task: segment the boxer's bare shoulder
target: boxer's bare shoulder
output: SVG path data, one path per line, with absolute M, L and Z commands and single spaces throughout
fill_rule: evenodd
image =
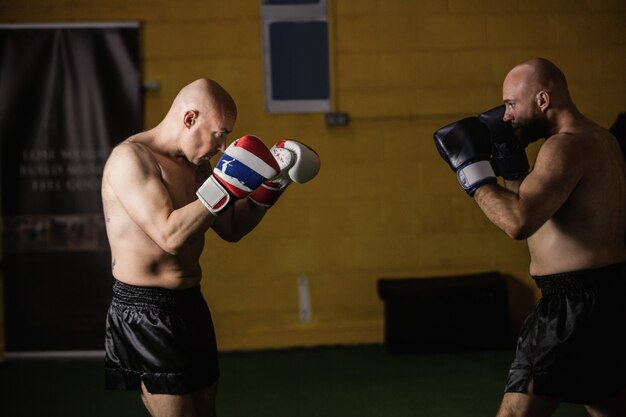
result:
M 145 143 L 135 140 L 131 137 L 117 145 L 112 151 L 105 166 L 104 175 L 117 172 L 117 168 L 130 169 L 136 168 L 151 169 L 155 169 L 158 165 L 153 152 Z

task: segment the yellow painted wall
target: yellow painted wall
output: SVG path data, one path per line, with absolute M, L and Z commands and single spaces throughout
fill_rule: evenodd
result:
M 351 123 L 346 127 L 326 128 L 322 114 L 274 115 L 265 113 L 259 0 L 192 0 L 184 2 L 148 0 L 21 0 L 16 2 L 0 1 L 0 17 L 5 23 L 139 20 L 142 25 L 142 60 L 144 79 L 159 81 L 161 91 L 145 93 L 146 127 L 159 122 L 179 88 L 198 77 L 214 77 L 232 93 L 238 103 L 240 116 L 232 138 L 248 133 L 258 134 L 269 145 L 283 137 L 297 138 L 317 149 L 323 161 L 319 176 L 309 184 L 292 186 L 253 233 L 235 245 L 222 242 L 209 232 L 202 262 L 204 273 L 203 290 L 213 312 L 221 349 L 239 349 L 383 341 L 383 305 L 376 292 L 376 280 L 386 277 L 428 277 L 496 270 L 506 274 L 514 326 L 518 327 L 538 296 L 527 271 L 528 257 L 525 243 L 512 241 L 486 220 L 471 198 L 467 197 L 433 148 L 432 131 L 460 117 L 481 112 L 501 102 L 501 80 L 513 65 L 539 55 L 555 61 L 569 78 L 572 95 L 582 111 L 607 128 L 626 107 L 626 4 L 621 0 L 521 0 L 506 2 L 491 0 L 329 0 L 333 109 L 350 113 Z M 303 324 L 298 316 L 297 277 L 304 274 L 310 280 L 312 321 Z M 529 149 L 531 160 L 538 148 Z

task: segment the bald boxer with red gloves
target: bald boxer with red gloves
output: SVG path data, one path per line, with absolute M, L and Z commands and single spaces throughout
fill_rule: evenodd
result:
M 113 295 L 106 322 L 105 351 L 106 388 L 139 391 L 146 407 L 152 416 L 215 416 L 215 394 L 219 373 L 215 335 L 209 310 L 200 290 L 201 272 L 199 258 L 203 250 L 211 252 L 210 247 L 205 247 L 205 232 L 210 229 L 224 240 L 235 242 L 253 230 L 291 182 L 307 182 L 317 175 L 320 164 L 318 155 L 305 145 L 294 140 L 283 140 L 269 150 L 260 138 L 250 135 L 241 137 L 226 147 L 227 136 L 233 129 L 237 114 L 236 106 L 231 96 L 214 80 L 200 79 L 184 87 L 176 97 L 163 121 L 150 130 L 136 134 L 114 148 L 105 165 L 102 181 L 102 195 L 107 234 L 112 253 Z M 221 152 L 221 156 L 211 172 L 209 159 Z
M 551 61 L 539 58 L 519 64 L 509 72 L 503 83 L 503 106 L 449 125 L 435 132 L 435 144 L 441 155 L 456 173 L 462 186 L 490 220 L 513 239 L 527 239 L 530 256 L 530 273 L 543 294 L 541 299 L 522 327 L 498 416 L 550 416 L 561 401 L 584 404 L 591 417 L 626 417 L 626 245 L 626 165 L 617 142 L 611 134 L 581 114 L 571 99 L 565 76 Z M 524 149 L 526 144 L 544 139 L 533 168 L 529 173 Z M 497 175 L 504 177 L 504 186 L 498 185 L 495 180 Z

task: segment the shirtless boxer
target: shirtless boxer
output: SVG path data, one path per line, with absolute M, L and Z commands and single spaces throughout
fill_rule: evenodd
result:
M 235 242 L 255 228 L 291 181 L 306 182 L 315 176 L 319 168 L 319 157 L 311 149 L 293 140 L 280 141 L 270 151 L 258 137 L 247 136 L 237 139 L 226 149 L 226 136 L 232 132 L 237 114 L 236 106 L 231 96 L 213 80 L 199 79 L 184 87 L 176 97 L 162 122 L 150 130 L 136 134 L 114 148 L 104 168 L 102 184 L 102 195 L 107 233 L 112 253 L 113 297 L 107 317 L 105 345 L 106 388 L 140 391 L 144 404 L 152 416 L 214 416 L 216 387 L 219 374 L 215 336 L 209 310 L 200 291 L 201 272 L 199 257 L 204 248 L 205 231 L 211 229 L 224 240 Z M 224 152 L 212 172 L 209 160 L 220 152 Z
M 435 142 L 440 153 L 455 171 L 463 188 L 472 196 L 488 218 L 513 239 L 527 239 L 530 256 L 530 273 L 542 292 L 542 298 L 521 329 L 515 358 L 512 364 L 498 416 L 550 416 L 561 401 L 583 404 L 592 416 L 626 417 L 626 248 L 623 243 L 626 232 L 626 166 L 617 141 L 610 133 L 582 115 L 572 101 L 564 75 L 553 63 L 544 59 L 533 59 L 514 67 L 504 79 L 502 120 L 495 122 L 487 117 L 466 118 L 435 132 Z M 539 151 L 532 171 L 528 174 L 520 160 L 525 159 L 524 145 L 546 138 Z M 494 137 L 494 133 L 511 123 L 511 138 Z M 504 178 L 504 188 L 495 182 L 496 173 Z M 506 164 L 494 173 L 497 160 Z

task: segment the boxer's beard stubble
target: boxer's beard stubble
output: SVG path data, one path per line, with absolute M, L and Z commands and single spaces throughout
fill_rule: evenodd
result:
M 513 127 L 516 135 L 523 143 L 528 144 L 547 137 L 549 134 L 549 128 L 547 120 L 541 119 L 530 119 L 524 123 L 520 123 Z

